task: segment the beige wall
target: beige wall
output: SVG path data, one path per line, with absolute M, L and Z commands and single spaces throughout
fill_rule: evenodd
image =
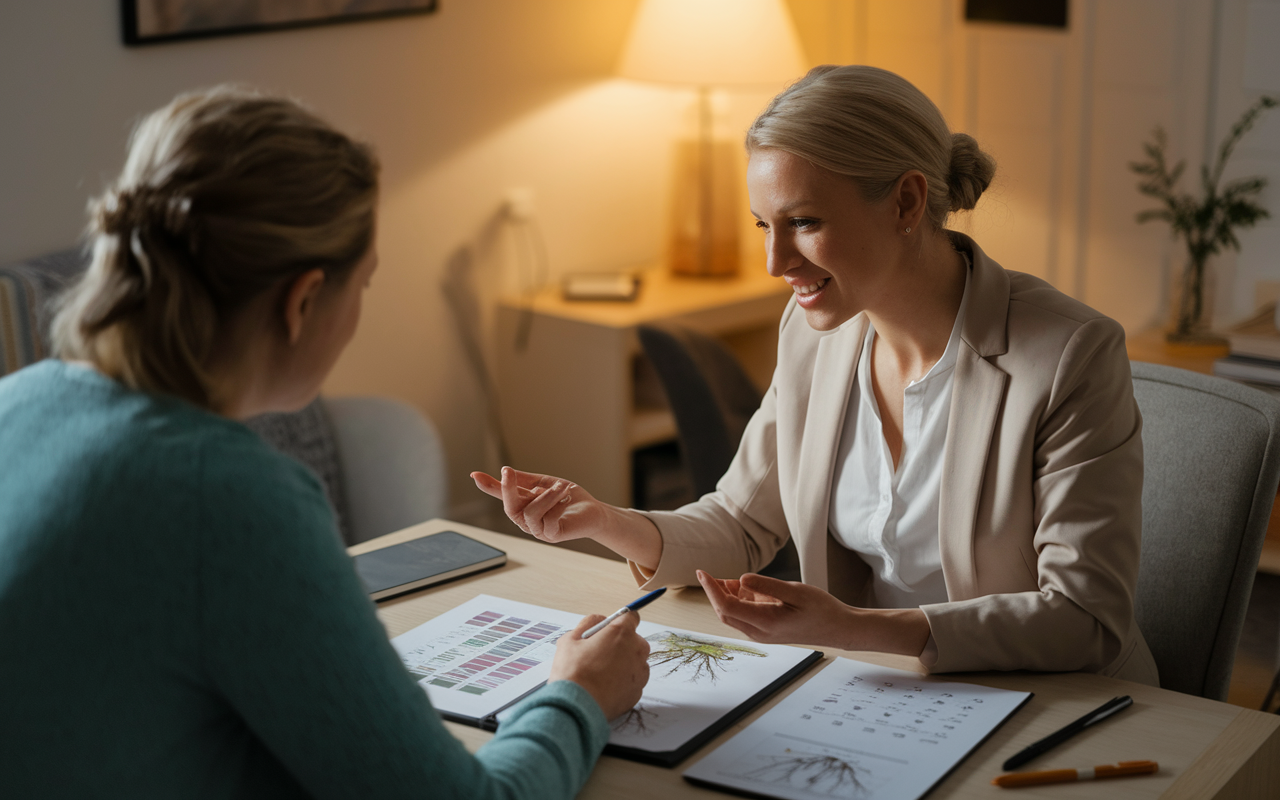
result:
M 890 69 L 913 81 L 939 105 L 953 129 L 971 133 L 999 161 L 998 177 L 971 217 L 959 216 L 953 225 L 972 234 L 1005 267 L 1038 275 L 1120 321 L 1132 333 L 1163 322 L 1169 305 L 1169 271 L 1179 255 L 1164 227 L 1135 224 L 1134 214 L 1148 204 L 1138 193 L 1128 163 L 1141 157 L 1140 144 L 1157 124 L 1169 131 L 1173 151 L 1197 160 L 1203 150 L 1209 111 L 1214 0 L 1072 0 L 1067 32 L 1027 26 L 964 23 L 963 0 L 789 0 L 813 61 L 850 59 Z M 1224 37 L 1224 51 L 1239 50 L 1242 32 Z M 1228 5 L 1245 6 L 1245 0 L 1220 0 Z
M 383 264 L 366 298 L 363 326 L 326 387 L 332 393 L 380 393 L 407 400 L 427 412 L 439 426 L 449 453 L 455 506 L 473 501 L 476 494 L 463 483 L 468 469 L 493 466 L 477 393 L 437 287 L 450 252 L 477 235 L 512 186 L 531 187 L 550 255 L 559 270 L 616 266 L 656 256 L 665 194 L 666 133 L 680 119 L 678 95 L 608 80 L 635 4 L 634 0 L 555 0 L 444 0 L 435 15 L 127 49 L 120 44 L 119 5 L 115 0 L 42 0 L 0 3 L 0 209 L 0 263 L 67 246 L 80 234 L 85 199 L 118 170 L 131 121 L 185 89 L 226 81 L 240 81 L 299 96 L 346 129 L 375 143 L 383 159 L 385 187 L 379 241 Z
M 1258 175 L 1266 177 L 1270 183 L 1261 196 L 1262 205 L 1271 211 L 1271 218 L 1240 234 L 1241 252 L 1225 254 L 1216 260 L 1219 287 L 1216 309 L 1219 320 L 1244 315 L 1259 302 L 1280 297 L 1280 109 L 1273 109 L 1242 142 L 1224 174 L 1228 180 Z M 1208 126 L 1208 144 L 1215 148 L 1243 111 L 1263 93 L 1280 98 L 1280 0 L 1221 0 L 1216 22 L 1218 49 L 1215 95 Z
M 491 227 L 510 187 L 530 188 L 553 271 L 613 269 L 657 258 L 664 228 L 670 139 L 688 124 L 689 94 L 613 80 L 610 73 L 638 0 L 443 0 L 437 15 L 137 48 L 122 47 L 115 0 L 45 0 L 0 4 L 0 263 L 68 245 L 80 232 L 85 199 L 118 169 L 131 120 L 184 89 L 232 79 L 294 94 L 378 147 L 384 162 L 385 190 L 379 239 L 383 265 L 367 295 L 362 328 L 326 388 L 331 393 L 380 393 L 410 401 L 437 421 L 449 450 L 455 514 L 471 517 L 477 506 L 465 472 L 497 465 L 479 394 L 438 289 L 451 256 L 470 244 L 480 253 L 480 291 L 489 298 L 514 282 L 511 237 Z M 1249 0 L 1221 0 L 1219 102 L 1207 124 L 1214 0 L 1073 0 L 1070 33 L 962 23 L 962 0 L 787 0 L 812 63 L 863 61 L 899 71 L 934 97 L 955 128 L 972 131 L 1001 161 L 1000 178 L 967 226 L 1005 266 L 1040 274 L 1138 330 L 1159 321 L 1167 304 L 1167 272 L 1176 253 L 1162 229 L 1131 222 L 1141 202 L 1126 166 L 1153 125 L 1165 124 L 1179 152 L 1196 157 L 1241 108 L 1242 40 L 1248 33 Z M 1222 304 L 1230 310 L 1249 304 L 1256 279 L 1280 280 L 1275 224 L 1245 235 L 1246 259 L 1231 262 Z M 736 139 L 768 92 L 729 97 L 720 124 L 725 135 Z M 1239 170 L 1280 160 L 1280 114 L 1237 163 Z

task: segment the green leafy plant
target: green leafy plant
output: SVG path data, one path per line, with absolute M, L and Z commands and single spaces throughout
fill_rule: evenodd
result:
M 1143 178 L 1138 185 L 1139 192 L 1160 201 L 1161 207 L 1138 212 L 1136 219 L 1140 223 L 1161 219 L 1169 223 L 1175 236 L 1183 240 L 1187 248 L 1188 262 L 1183 274 L 1183 291 L 1174 330 L 1168 334 L 1171 341 L 1197 339 L 1203 316 L 1205 268 L 1209 258 L 1227 247 L 1238 251 L 1241 247 L 1234 230 L 1251 227 L 1271 215 L 1254 200 L 1267 184 L 1265 177 L 1243 178 L 1220 186 L 1224 169 L 1238 142 L 1265 111 L 1280 104 L 1276 98 L 1262 95 L 1236 122 L 1220 146 L 1213 166 L 1201 165 L 1200 195 L 1175 191 L 1187 164 L 1184 159 L 1169 169 L 1166 159 L 1167 136 L 1162 128 L 1155 128 L 1152 141 L 1142 145 L 1148 160 L 1130 163 L 1130 169 Z

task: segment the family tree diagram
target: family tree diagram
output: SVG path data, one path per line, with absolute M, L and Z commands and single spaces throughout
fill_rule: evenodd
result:
M 648 660 L 652 666 L 672 665 L 663 677 L 679 674 L 685 675 L 688 682 L 695 683 L 705 674 L 714 684 L 738 655 L 764 658 L 768 656 L 766 652 L 743 644 L 719 641 L 671 631 L 664 631 L 645 638 L 654 645 Z
M 831 665 L 684 774 L 690 778 L 767 796 L 799 799 L 836 797 L 857 800 L 873 797 L 919 797 L 1030 697 L 1029 693 L 995 689 L 979 685 L 939 681 L 928 676 L 837 658 Z
M 811 794 L 834 797 L 861 798 L 869 796 L 871 770 L 855 759 L 845 756 L 808 752 L 787 747 L 782 754 L 764 756 L 762 765 L 743 773 L 743 778 L 764 783 L 798 788 Z
M 641 736 L 653 735 L 654 730 L 649 726 L 658 719 L 657 712 L 653 711 L 642 701 L 635 706 L 614 723 L 612 728 L 615 733 L 626 734 L 635 734 Z
M 713 684 L 730 672 L 730 665 L 738 655 L 767 659 L 768 652 L 737 642 L 728 642 L 670 630 L 661 630 L 644 637 L 651 643 L 650 664 L 654 666 L 669 666 L 666 671 L 655 676 L 638 704 L 611 725 L 615 736 L 646 739 L 674 724 L 673 716 L 681 716 L 681 702 L 667 696 L 673 690 L 687 689 L 705 677 Z
M 815 660 L 819 654 L 798 648 L 756 643 L 641 622 L 639 632 L 650 645 L 651 678 L 639 703 L 624 715 L 612 721 L 610 743 L 620 747 L 633 747 L 655 752 L 674 752 L 700 736 L 719 720 L 805 662 Z

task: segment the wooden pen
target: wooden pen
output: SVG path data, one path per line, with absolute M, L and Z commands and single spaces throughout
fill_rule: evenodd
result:
M 1102 765 L 1091 768 L 1068 769 L 1006 774 L 993 779 L 992 783 L 1003 788 L 1008 788 L 1073 781 L 1119 777 L 1123 776 L 1155 773 L 1158 769 L 1158 765 L 1155 761 L 1143 760 L 1119 762 L 1115 765 Z

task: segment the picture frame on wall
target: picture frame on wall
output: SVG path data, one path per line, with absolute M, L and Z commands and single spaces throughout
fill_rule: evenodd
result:
M 121 0 L 124 43 L 131 46 L 144 45 L 188 39 L 240 34 L 383 18 L 402 15 L 431 13 L 437 10 L 439 0 Z

